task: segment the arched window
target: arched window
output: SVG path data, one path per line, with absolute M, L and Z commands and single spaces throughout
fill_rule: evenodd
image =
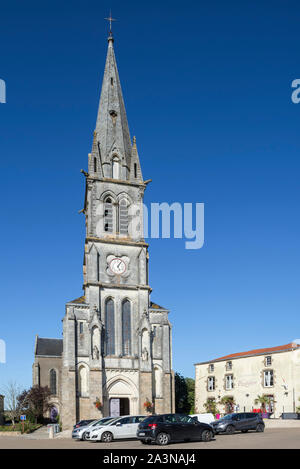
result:
M 120 163 L 118 157 L 113 157 L 112 162 L 112 178 L 115 179 L 120 179 Z
M 128 235 L 128 203 L 126 199 L 122 199 L 120 202 L 119 207 L 119 233 L 124 235 Z
M 111 233 L 113 230 L 113 206 L 111 198 L 107 198 L 104 203 L 104 231 Z
M 57 393 L 57 378 L 56 371 L 53 369 L 51 369 L 50 372 L 50 391 L 52 395 L 56 395 Z
M 86 366 L 82 365 L 79 367 L 78 376 L 78 388 L 79 396 L 84 397 L 86 397 L 88 394 L 88 375 Z
M 108 299 L 106 302 L 105 307 L 105 354 L 108 355 L 114 355 L 115 353 L 115 328 L 114 307 L 114 303 L 112 299 Z
M 125 300 L 122 305 L 122 352 L 123 356 L 127 356 L 131 355 L 131 311 L 130 302 L 127 300 Z

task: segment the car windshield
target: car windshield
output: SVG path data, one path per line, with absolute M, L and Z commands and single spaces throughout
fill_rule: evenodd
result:
M 119 417 L 118 419 L 114 418 L 111 418 L 109 419 L 100 425 L 108 425 L 112 424 L 115 420 L 119 420 Z
M 236 414 L 228 414 L 224 416 L 223 419 L 227 420 L 231 420 L 234 416 Z

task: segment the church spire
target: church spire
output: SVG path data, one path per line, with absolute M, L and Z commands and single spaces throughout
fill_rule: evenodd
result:
M 108 39 L 108 48 L 103 80 L 99 107 L 95 132 L 100 161 L 101 161 L 103 176 L 109 178 L 114 177 L 128 181 L 131 163 L 131 142 L 125 107 L 121 87 L 113 45 L 114 41 L 111 28 Z M 117 167 L 119 172 L 117 176 L 113 174 L 114 170 L 114 164 Z

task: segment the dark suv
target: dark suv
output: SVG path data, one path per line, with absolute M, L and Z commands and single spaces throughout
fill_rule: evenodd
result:
M 150 416 L 138 425 L 137 438 L 144 444 L 150 444 L 153 442 L 162 446 L 174 441 L 183 441 L 196 440 L 209 441 L 213 438 L 215 433 L 213 429 L 209 424 L 201 423 L 195 418 L 184 414 L 165 414 Z
M 260 414 L 254 413 L 231 413 L 233 414 L 228 414 L 223 418 L 215 421 L 210 424 L 214 429 L 216 433 L 222 433 L 231 434 L 236 431 L 240 431 L 244 433 L 248 432 L 248 430 L 254 430 L 257 432 L 264 432 L 265 425 Z

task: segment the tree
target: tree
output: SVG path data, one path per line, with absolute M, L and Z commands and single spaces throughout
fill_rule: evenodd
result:
M 22 389 L 16 382 L 12 381 L 10 381 L 6 386 L 5 385 L 1 391 L 1 392 L 5 397 L 5 406 L 9 413 L 13 426 L 20 417 L 22 410 L 20 407 L 20 403 L 18 398 L 21 393 L 22 393 Z
M 175 411 L 180 413 L 184 413 L 188 412 L 189 407 L 188 400 L 188 392 L 187 385 L 186 381 L 184 377 L 178 373 L 175 373 Z
M 49 401 L 50 400 L 51 392 L 48 386 L 43 387 L 41 386 L 35 385 L 27 391 L 24 391 L 20 397 L 23 404 L 23 411 L 31 418 L 37 423 L 38 421 L 42 421 L 45 413 L 51 409 L 51 405 Z
M 195 412 L 194 407 L 195 409 L 195 380 L 191 378 L 185 378 L 185 380 L 187 388 L 187 401 L 189 408 L 188 413 L 190 414 L 194 414 Z
M 194 379 L 190 378 L 184 378 L 180 373 L 175 373 L 175 408 L 176 412 L 190 414 L 194 413 L 195 389 L 195 383 Z

